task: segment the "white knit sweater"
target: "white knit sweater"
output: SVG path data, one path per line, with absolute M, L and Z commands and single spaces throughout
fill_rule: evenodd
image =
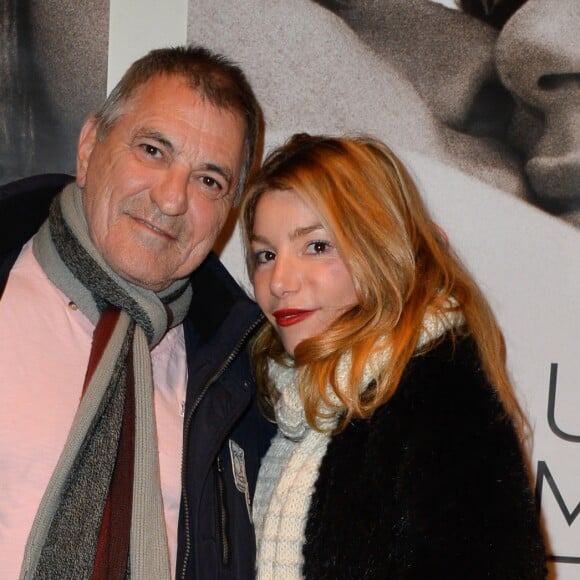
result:
M 254 501 L 253 515 L 257 541 L 257 579 L 262 580 L 292 580 L 302 578 L 301 571 L 303 559 L 302 554 L 305 527 L 312 494 L 321 462 L 330 440 L 330 434 L 338 421 L 338 415 L 316 421 L 323 432 L 312 429 L 306 421 L 303 406 L 296 385 L 296 369 L 284 367 L 270 360 L 269 374 L 280 394 L 275 410 L 279 430 L 273 441 L 260 469 Z M 463 319 L 459 313 L 425 318 L 417 349 L 440 336 L 448 329 L 461 323 Z M 388 364 L 389 352 L 382 350 L 369 357 L 360 388 L 365 388 L 380 372 Z M 337 370 L 337 384 L 339 388 L 346 386 L 350 376 L 351 358 L 347 353 L 340 361 Z

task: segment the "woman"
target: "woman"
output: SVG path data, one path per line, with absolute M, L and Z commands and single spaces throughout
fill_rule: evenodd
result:
M 301 135 L 271 154 L 249 187 L 240 209 L 249 269 L 257 301 L 269 320 L 253 343 L 254 361 L 266 408 L 272 411 L 279 429 L 262 467 L 253 504 L 258 546 L 258 578 L 357 579 L 361 578 L 436 579 L 461 578 L 525 579 L 545 578 L 544 549 L 518 434 L 524 422 L 507 375 L 503 340 L 491 310 L 471 277 L 453 254 L 442 231 L 432 222 L 405 167 L 385 145 L 370 138 L 346 139 Z

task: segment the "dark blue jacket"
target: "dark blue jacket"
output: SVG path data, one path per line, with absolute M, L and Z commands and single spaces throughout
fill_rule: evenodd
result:
M 256 406 L 255 387 L 247 352 L 248 341 L 263 320 L 258 308 L 237 285 L 215 255 L 211 254 L 191 277 L 194 298 L 184 325 L 188 363 L 188 381 L 184 427 L 184 446 L 182 468 L 182 496 L 178 535 L 177 578 L 203 580 L 226 579 L 254 578 L 255 542 L 246 498 L 253 496 L 260 459 L 269 444 L 274 429 L 261 416 Z M 22 180 L 0 188 L 0 296 L 9 272 L 23 245 L 36 231 L 46 217 L 51 199 L 73 178 L 63 175 L 45 175 Z M 242 464 L 245 464 L 248 492 L 245 494 Z M 239 475 L 234 478 L 234 467 Z

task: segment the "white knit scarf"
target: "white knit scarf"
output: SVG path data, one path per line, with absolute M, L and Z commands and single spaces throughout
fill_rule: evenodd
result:
M 292 580 L 302 578 L 302 574 L 304 534 L 311 498 L 321 462 L 331 438 L 331 433 L 338 421 L 338 414 L 332 414 L 328 408 L 323 408 L 323 418 L 317 418 L 317 425 L 322 431 L 315 430 L 307 423 L 302 402 L 297 387 L 297 368 L 287 367 L 269 360 L 269 374 L 280 395 L 275 408 L 275 414 L 279 429 L 261 465 L 256 489 L 253 514 L 257 541 L 257 579 L 262 580 Z M 460 325 L 464 321 L 461 313 L 449 312 L 425 317 L 417 345 L 418 349 L 441 336 L 449 329 Z M 382 349 L 372 354 L 367 361 L 360 387 L 362 391 L 374 380 L 389 363 L 390 355 L 388 350 Z M 351 356 L 348 352 L 341 359 L 337 367 L 337 387 L 346 391 L 351 371 Z M 328 395 L 332 403 L 336 401 L 336 396 L 329 387 Z

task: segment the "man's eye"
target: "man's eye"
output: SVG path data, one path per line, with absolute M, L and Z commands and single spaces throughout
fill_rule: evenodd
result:
M 219 190 L 223 189 L 221 184 L 216 180 L 213 178 L 209 176 L 203 176 L 202 178 L 202 182 L 206 187 L 214 189 L 219 189 Z
M 161 157 L 162 153 L 160 149 L 152 145 L 148 144 L 142 144 L 141 147 L 147 156 L 156 158 Z
M 230 193 L 229 189 L 224 183 L 224 182 L 213 177 L 208 175 L 203 175 L 199 178 L 202 188 L 202 192 L 207 198 L 215 200 L 222 199 Z

